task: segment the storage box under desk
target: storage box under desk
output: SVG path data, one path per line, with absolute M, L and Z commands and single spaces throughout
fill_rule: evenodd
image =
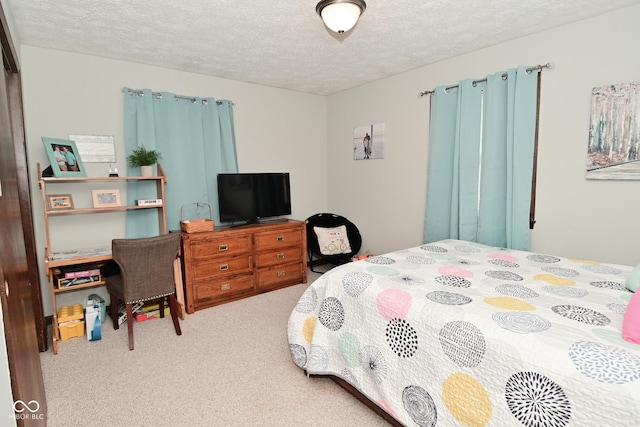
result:
M 67 340 L 71 338 L 84 336 L 85 330 L 85 321 L 83 308 L 81 304 L 75 304 L 71 306 L 64 306 L 60 307 L 57 317 L 59 334 L 62 340 Z

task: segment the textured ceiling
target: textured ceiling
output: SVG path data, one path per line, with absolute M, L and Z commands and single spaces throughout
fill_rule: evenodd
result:
M 311 93 L 326 95 L 482 48 L 635 4 L 640 4 L 640 0 L 549 0 L 527 1 L 499 0 L 367 0 L 367 9 L 354 29 L 340 37 L 326 29 L 315 12 L 316 1 L 230 0 L 2 0 L 15 22 L 18 39 L 22 44 L 99 56 L 187 71 L 224 78 Z

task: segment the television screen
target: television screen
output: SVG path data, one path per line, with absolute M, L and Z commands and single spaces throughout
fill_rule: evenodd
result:
M 291 215 L 290 184 L 289 173 L 224 173 L 217 176 L 220 221 L 225 223 L 242 221 L 248 223 L 255 223 L 260 219 L 287 215 Z

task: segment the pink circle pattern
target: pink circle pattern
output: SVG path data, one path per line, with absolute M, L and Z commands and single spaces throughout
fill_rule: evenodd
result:
M 404 291 L 397 289 L 391 288 L 383 291 L 378 294 L 376 301 L 377 308 L 380 314 L 388 321 L 395 319 L 405 319 L 412 303 L 412 298 L 410 294 Z

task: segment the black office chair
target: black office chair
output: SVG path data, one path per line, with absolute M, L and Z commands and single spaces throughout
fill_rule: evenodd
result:
M 314 266 L 327 263 L 336 265 L 340 265 L 350 261 L 353 256 L 357 254 L 361 247 L 362 241 L 361 235 L 357 227 L 345 217 L 331 213 L 318 213 L 306 219 L 307 237 L 307 245 L 309 260 L 309 266 L 312 272 L 321 273 L 324 272 L 314 270 Z M 343 230 L 346 230 L 346 239 L 344 238 Z M 340 228 L 344 225 L 344 229 Z

